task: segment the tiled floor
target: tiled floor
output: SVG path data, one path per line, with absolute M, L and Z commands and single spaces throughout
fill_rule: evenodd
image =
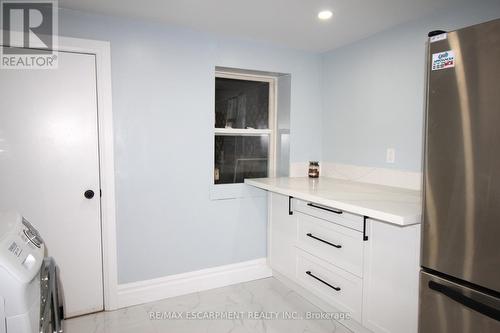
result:
M 346 333 L 351 332 L 333 319 L 323 319 L 309 320 L 300 318 L 308 313 L 320 313 L 319 309 L 275 279 L 269 278 L 173 298 L 111 312 L 106 312 L 80 317 L 65 321 L 65 332 L 70 333 L 180 333 L 184 332 L 195 333 L 201 332 L 214 333 L 229 332 L 233 333 L 246 332 L 266 333 L 325 332 Z M 185 317 L 219 315 L 234 315 L 234 318 L 220 320 L 194 319 Z M 180 315 L 183 319 L 166 319 L 164 314 Z M 159 319 L 151 319 L 150 316 L 157 313 Z M 283 319 L 282 315 L 288 315 L 289 319 Z M 277 315 L 280 319 L 269 318 Z

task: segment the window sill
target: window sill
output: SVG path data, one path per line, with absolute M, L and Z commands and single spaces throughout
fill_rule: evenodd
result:
M 242 198 L 257 197 L 262 197 L 266 196 L 266 191 L 248 185 L 243 183 L 236 184 L 221 184 L 217 185 L 213 184 L 210 187 L 210 200 L 222 200 Z

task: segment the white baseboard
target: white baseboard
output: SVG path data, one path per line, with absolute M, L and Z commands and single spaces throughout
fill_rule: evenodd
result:
M 328 162 L 320 162 L 320 176 L 334 178 L 343 179 L 362 182 L 410 189 L 415 190 L 421 190 L 422 184 L 422 173 L 395 169 L 383 168 L 360 166 Z M 292 163 L 290 167 L 290 177 L 307 177 L 308 162 L 302 163 Z
M 268 265 L 266 257 L 254 260 L 211 268 L 154 279 L 118 285 L 118 295 L 117 299 L 118 307 L 120 308 L 157 301 L 163 299 L 187 294 L 226 286 L 243 282 L 265 278 L 272 276 L 272 272 Z

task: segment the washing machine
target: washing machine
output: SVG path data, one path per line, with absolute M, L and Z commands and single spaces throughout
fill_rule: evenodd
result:
M 0 333 L 62 333 L 62 321 L 63 309 L 60 297 L 57 272 L 54 260 L 45 256 L 45 246 L 42 238 L 33 225 L 16 212 L 0 212 Z

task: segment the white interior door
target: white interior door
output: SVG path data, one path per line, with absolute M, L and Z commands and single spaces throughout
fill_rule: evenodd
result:
M 54 257 L 59 267 L 67 317 L 103 310 L 103 284 L 101 238 L 98 136 L 95 55 L 60 52 L 58 58 L 59 64 L 58 69 L 46 70 L 0 70 L 0 209 L 15 209 L 36 226 L 44 239 L 49 256 Z M 84 196 L 86 190 L 91 190 L 96 194 L 90 200 Z

